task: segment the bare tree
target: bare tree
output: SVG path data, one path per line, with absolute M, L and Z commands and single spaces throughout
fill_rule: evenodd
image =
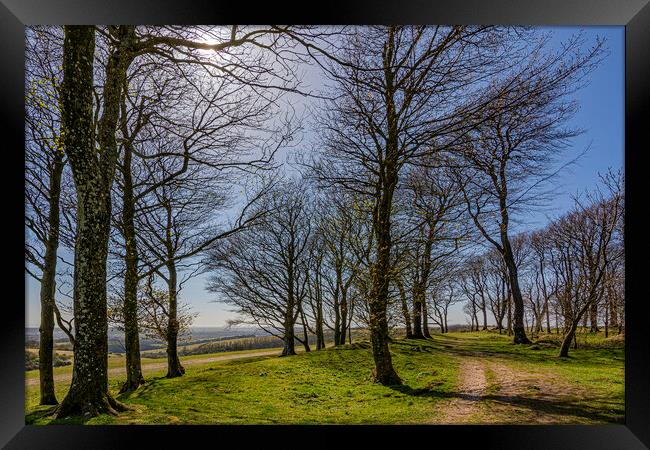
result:
M 309 307 L 303 307 L 303 311 L 310 311 L 313 322 L 312 332 L 316 337 L 316 350 L 324 349 L 326 345 L 324 331 L 324 283 L 323 279 L 324 275 L 324 265 L 323 261 L 325 254 L 325 246 L 317 227 L 313 234 L 311 244 L 309 248 L 307 279 L 307 292 L 306 299 Z
M 61 195 L 66 183 L 62 180 L 70 174 L 64 174 L 65 158 L 61 133 L 59 98 L 62 73 L 58 65 L 62 51 L 61 41 L 62 33 L 61 28 L 35 27 L 27 30 L 26 49 L 26 111 L 25 194 L 26 212 L 25 217 L 26 237 L 25 258 L 27 273 L 40 283 L 40 298 L 41 316 L 39 332 L 39 349 L 40 405 L 58 405 L 54 390 L 53 367 L 53 334 L 56 306 L 56 287 L 58 248 L 61 235 Z
M 534 283 L 534 287 L 537 297 L 537 301 L 533 306 L 536 311 L 537 322 L 536 331 L 541 332 L 543 328 L 543 321 L 545 320 L 547 333 L 551 333 L 550 319 L 551 299 L 553 291 L 553 282 L 550 276 L 549 258 L 550 244 L 546 239 L 548 237 L 542 232 L 539 231 L 531 234 L 530 238 L 530 242 L 532 253 L 532 259 Z
M 460 287 L 458 283 L 458 268 L 452 263 L 446 266 L 445 270 L 439 270 L 437 275 L 429 287 L 429 316 L 438 327 L 439 325 L 441 334 L 449 332 L 448 325 L 448 318 L 449 308 L 460 301 L 458 293 Z
M 154 55 L 173 63 L 194 65 L 237 78 L 237 73 L 242 67 L 239 57 L 253 48 L 272 55 L 273 60 L 280 66 L 277 72 L 267 70 L 267 64 L 260 64 L 257 70 L 244 71 L 240 80 L 250 81 L 249 86 L 261 92 L 261 87 L 272 87 L 291 90 L 285 83 L 286 79 L 282 75 L 274 78 L 273 73 L 286 74 L 292 72 L 286 70 L 296 54 L 289 46 L 283 51 L 285 27 L 240 27 L 234 26 L 229 29 L 210 27 L 200 27 L 181 29 L 177 27 L 143 27 L 127 26 L 98 27 L 98 35 L 102 44 L 97 47 L 99 53 L 103 52 L 104 71 L 97 71 L 103 84 L 101 95 L 97 95 L 98 117 L 89 116 L 91 123 L 96 122 L 97 128 L 96 140 L 99 145 L 101 157 L 94 164 L 98 169 L 92 175 L 87 167 L 85 176 L 93 179 L 98 176 L 96 184 L 104 190 L 102 194 L 106 203 L 98 206 L 98 210 L 106 210 L 110 219 L 111 206 L 110 193 L 118 157 L 116 133 L 119 121 L 120 101 L 122 91 L 129 68 L 134 61 L 143 62 Z M 101 330 L 97 338 L 76 339 L 77 346 L 94 346 L 92 352 L 102 353 L 104 339 Z M 135 355 L 134 346 L 137 341 L 137 325 L 130 323 L 126 346 L 132 350 L 126 354 Z M 69 399 L 60 410 L 65 413 L 78 411 L 72 396 L 76 395 L 78 388 L 69 390 Z M 226 63 L 210 61 L 205 53 L 229 52 L 232 58 Z M 101 289 L 98 296 L 99 314 L 105 309 L 105 289 Z M 83 330 L 87 329 L 84 321 L 76 317 L 77 309 L 75 307 L 75 325 Z M 133 288 L 129 287 L 128 310 L 133 312 Z M 92 415 L 106 408 L 83 408 Z M 78 168 L 73 167 L 77 188 L 79 188 Z M 132 384 L 139 384 L 138 370 L 128 370 L 137 377 Z M 103 257 L 103 246 L 100 245 L 100 253 L 92 252 L 95 258 Z M 128 364 L 129 368 L 137 369 L 137 359 Z M 125 316 L 129 322 L 133 322 L 135 315 L 130 313 Z M 100 272 L 105 272 L 105 261 L 100 266 Z M 103 393 L 95 393 L 95 397 L 102 397 Z M 79 378 L 73 378 L 73 382 L 80 383 Z M 90 74 L 94 69 L 90 60 Z M 89 96 L 91 110 L 93 97 Z M 110 233 L 110 221 L 106 228 Z M 130 251 L 130 261 L 134 259 Z M 126 283 L 131 287 L 135 283 Z M 79 360 L 75 357 L 75 366 Z M 100 330 L 104 328 L 100 322 Z M 95 37 L 93 28 L 93 42 Z
M 426 294 L 429 284 L 442 264 L 448 262 L 450 256 L 459 251 L 461 240 L 467 237 L 467 231 L 463 225 L 464 206 L 459 187 L 454 179 L 444 167 L 445 163 L 441 158 L 426 158 L 426 166 L 414 168 L 409 173 L 405 184 L 415 227 L 414 235 L 407 237 L 412 245 L 413 262 L 410 266 L 409 284 L 411 288 L 413 307 L 412 311 L 413 331 L 413 338 L 430 337 L 427 325 Z
M 624 269 L 624 258 L 620 258 L 611 262 L 607 269 L 605 277 L 605 282 L 604 291 L 605 297 L 603 315 L 605 337 L 608 337 L 610 329 L 616 328 L 618 334 L 621 334 L 624 326 L 624 282 L 625 278 Z M 619 248 L 618 252 L 624 251 Z M 618 243 L 614 245 L 622 245 Z
M 218 300 L 234 306 L 239 313 L 271 334 L 281 338 L 285 344 L 281 356 L 295 355 L 295 340 L 301 341 L 296 335 L 294 328 L 308 291 L 308 260 L 312 229 L 310 218 L 308 191 L 294 180 L 281 183 L 268 194 L 260 208 L 268 211 L 260 222 L 222 243 L 210 252 L 208 263 L 210 269 L 216 272 L 210 281 L 207 289 L 220 295 Z
M 548 230 L 552 244 L 551 256 L 554 273 L 558 280 L 557 296 L 564 314 L 564 336 L 558 356 L 564 357 L 568 356 L 569 347 L 574 338 L 579 323 L 592 306 L 601 297 L 605 283 L 607 270 L 612 262 L 621 259 L 623 255 L 622 245 L 617 245 L 622 239 L 623 195 L 623 175 L 610 172 L 603 177 L 604 188 L 587 194 L 585 200 L 576 199 L 574 210 L 552 223 Z
M 339 186 L 372 198 L 373 206 L 374 261 L 371 270 L 372 282 L 369 300 L 371 339 L 375 364 L 374 378 L 383 385 L 399 383 L 400 379 L 393 367 L 388 345 L 388 323 L 386 318 L 391 274 L 391 218 L 394 195 L 403 166 L 417 164 L 423 156 L 438 152 L 436 141 L 466 126 L 463 116 L 480 109 L 480 105 L 455 108 L 469 83 L 479 71 L 487 72 L 490 51 L 497 47 L 496 31 L 488 27 L 389 27 L 361 27 L 342 43 L 335 62 L 326 70 L 334 85 L 333 100 L 327 103 L 319 120 L 323 147 L 319 160 L 312 164 L 316 176 L 324 185 Z M 480 52 L 476 52 L 478 42 L 485 44 Z
M 159 339 L 167 343 L 169 339 L 168 333 L 169 329 L 168 325 L 170 316 L 169 307 L 169 293 L 167 289 L 156 288 L 155 277 L 151 275 L 139 286 L 137 303 L 138 307 L 137 315 L 139 327 L 145 336 L 152 339 Z M 176 320 L 178 324 L 178 337 L 189 338 L 191 334 L 191 326 L 198 313 L 193 312 L 189 304 L 185 303 L 178 303 L 176 314 Z M 108 303 L 108 312 L 109 322 L 115 325 L 118 330 L 124 331 L 124 298 L 121 294 L 109 296 Z
M 503 77 L 492 82 L 488 92 L 493 89 L 503 92 L 505 86 L 514 86 L 482 110 L 474 131 L 463 136 L 457 150 L 461 158 L 459 178 L 470 182 L 463 185 L 468 212 L 483 237 L 500 252 L 508 269 L 509 284 L 514 304 L 514 343 L 529 343 L 524 327 L 524 305 L 510 238 L 512 217 L 523 209 L 535 206 L 543 199 L 543 188 L 556 171 L 554 165 L 559 153 L 580 130 L 569 129 L 565 125 L 576 109 L 576 103 L 570 100 L 569 95 L 582 86 L 586 75 L 596 67 L 603 55 L 603 43 L 599 40 L 585 55 L 578 52 L 584 41 L 579 37 L 573 37 L 558 53 L 544 52 L 545 40 L 541 41 L 524 61 Z

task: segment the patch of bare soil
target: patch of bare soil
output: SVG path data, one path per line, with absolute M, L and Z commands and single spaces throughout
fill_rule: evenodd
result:
M 460 424 L 473 423 L 473 416 L 480 412 L 479 404 L 487 387 L 487 381 L 485 373 L 484 365 L 480 360 L 471 358 L 466 358 L 462 360 L 460 368 L 460 380 L 459 391 L 457 395 L 444 404 L 441 414 L 436 418 L 435 423 L 444 424 Z
M 578 386 L 572 385 L 560 378 L 551 370 L 523 371 L 489 358 L 465 358 L 461 361 L 458 393 L 447 401 L 440 404 L 440 413 L 433 419 L 433 423 L 442 424 L 562 424 L 593 423 L 593 418 L 587 417 L 582 409 L 576 406 L 576 399 L 584 398 L 585 391 Z
M 519 370 L 497 362 L 491 361 L 485 363 L 492 373 L 493 386 L 484 397 L 485 423 L 504 424 L 558 424 L 591 422 L 581 415 L 581 410 L 575 406 L 575 400 L 584 396 L 584 391 L 577 386 L 568 383 L 549 370 L 541 370 L 533 372 Z

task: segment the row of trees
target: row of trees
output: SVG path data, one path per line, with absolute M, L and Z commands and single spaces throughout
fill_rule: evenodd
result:
M 300 59 L 281 27 L 196 27 L 192 28 L 119 26 L 92 27 L 32 27 L 27 36 L 26 226 L 27 230 L 26 257 L 28 273 L 41 282 L 41 362 L 41 404 L 57 404 L 50 367 L 54 315 L 74 342 L 75 361 L 71 388 L 58 410 L 58 415 L 112 413 L 122 406 L 107 393 L 106 349 L 108 317 L 117 318 L 125 332 L 127 379 L 122 391 L 135 389 L 143 382 L 139 348 L 139 326 L 144 314 L 167 340 L 168 377 L 179 376 L 184 372 L 177 355 L 177 337 L 182 324 L 178 316 L 178 292 L 184 283 L 199 272 L 193 259 L 213 243 L 248 226 L 258 218 L 248 208 L 264 190 L 256 189 L 250 196 L 240 195 L 257 173 L 273 168 L 273 154 L 293 137 L 292 118 L 281 116 L 280 99 L 284 93 L 300 91 L 295 66 Z M 62 317 L 55 301 L 58 265 L 60 239 L 63 247 L 74 251 L 73 274 L 73 318 Z M 117 298 L 108 311 L 107 289 Z M 160 289 L 167 291 L 161 303 Z
M 519 272 L 525 306 L 525 318 L 533 335 L 541 333 L 545 329 L 547 333 L 564 331 L 560 356 L 567 356 L 569 347 L 580 324 L 597 333 L 602 324 L 607 334 L 612 327 L 621 333 L 624 321 L 623 178 L 620 173 L 610 172 L 602 177 L 602 186 L 588 193 L 581 199 L 576 199 L 573 209 L 540 230 L 515 236 L 513 246 L 517 268 Z M 496 252 L 491 251 L 471 258 L 461 265 L 457 276 L 448 278 L 445 290 L 455 302 L 466 302 L 465 310 L 469 318 L 471 329 L 488 329 L 488 314 L 500 333 L 504 329 L 510 333 L 512 329 L 512 295 L 503 261 Z
M 324 331 L 332 330 L 336 346 L 350 339 L 352 326 L 364 325 L 370 329 L 375 379 L 382 384 L 400 383 L 388 350 L 390 328 L 403 322 L 410 337 L 428 337 L 429 319 L 445 330 L 448 309 L 462 292 L 476 304 L 470 282 L 450 283 L 462 271 L 458 255 L 466 255 L 479 241 L 493 247 L 504 276 L 494 296 L 509 292 L 514 343 L 530 343 L 524 327 L 526 288 L 522 290 L 511 222 L 537 202 L 571 138 L 580 132 L 566 127 L 577 106 L 570 98 L 605 54 L 601 40 L 584 52 L 585 40 L 579 34 L 554 51 L 547 36 L 529 29 L 502 27 L 384 26 L 351 28 L 291 27 L 30 27 L 27 48 L 27 259 L 29 273 L 41 282 L 41 404 L 56 404 L 51 370 L 52 334 L 55 319 L 74 341 L 75 360 L 71 387 L 57 415 L 112 413 L 123 407 L 107 392 L 107 329 L 109 319 L 125 330 L 127 379 L 122 391 L 135 390 L 143 382 L 139 348 L 140 329 L 152 330 L 167 341 L 168 377 L 181 376 L 184 370 L 178 358 L 177 339 L 187 316 L 179 313 L 179 292 L 186 281 L 204 271 L 213 273 L 208 288 L 251 321 L 284 340 L 283 356 L 295 353 L 295 341 L 309 349 L 309 335 L 316 336 L 316 349 L 325 347 Z M 275 154 L 290 146 L 302 125 L 292 112 L 291 97 L 314 98 L 312 152 L 296 152 L 297 176 L 281 176 Z M 63 317 L 55 300 L 59 259 L 74 269 L 72 318 Z M 329 81 L 325 90 L 317 93 L 302 88 L 299 68 L 302 63 L 316 64 Z M 74 263 L 67 262 L 61 248 L 74 249 Z M 577 315 L 562 317 L 571 324 Z
M 310 352 L 309 336 L 316 336 L 316 350 L 326 346 L 322 330 L 329 329 L 334 333 L 334 345 L 344 344 L 353 326 L 370 327 L 369 287 L 372 280 L 368 262 L 371 245 L 371 210 L 363 208 L 359 196 L 330 192 L 325 196 L 301 178 L 276 184 L 266 204 L 258 206 L 272 212 L 254 226 L 222 242 L 207 255 L 206 264 L 212 275 L 209 288 L 255 325 L 284 340 L 284 355 L 295 354 L 294 343 L 299 342 Z M 404 202 L 399 217 L 399 238 L 394 241 L 391 257 L 393 269 L 389 284 L 386 319 L 388 328 L 404 328 L 407 338 L 430 338 L 430 324 L 446 333 L 450 306 L 462 303 L 472 330 L 486 329 L 493 324 L 499 331 L 514 334 L 514 304 L 508 269 L 502 256 L 495 247 L 481 254 L 472 244 L 477 238 L 475 230 L 459 226 L 468 215 L 458 187 L 448 183 L 438 184 L 445 178 L 439 169 L 418 170 L 417 175 L 401 194 Z M 610 172 L 602 177 L 602 185 L 575 202 L 574 208 L 542 229 L 514 235 L 511 244 L 522 293 L 525 323 L 533 336 L 543 331 L 564 333 L 559 356 L 566 356 L 579 324 L 589 319 L 592 332 L 604 323 L 607 328 L 618 327 L 620 333 L 623 322 L 623 178 L 620 173 Z M 426 208 L 421 208 L 425 194 L 430 195 Z

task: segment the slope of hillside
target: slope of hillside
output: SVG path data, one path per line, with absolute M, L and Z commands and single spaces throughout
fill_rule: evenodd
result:
M 87 424 L 283 424 L 354 423 L 358 424 L 445 423 L 592 423 L 621 422 L 624 414 L 624 372 L 623 349 L 619 346 L 602 347 L 595 345 L 573 351 L 570 360 L 556 358 L 557 349 L 551 337 L 534 347 L 512 345 L 508 337 L 489 332 L 435 335 L 433 340 L 395 340 L 391 345 L 395 365 L 404 382 L 402 386 L 384 387 L 371 381 L 372 358 L 368 342 L 363 341 L 340 347 L 283 358 L 272 356 L 253 356 L 243 359 L 210 362 L 189 367 L 185 376 L 173 379 L 164 379 L 164 369 L 149 375 L 147 384 L 134 393 L 118 397 L 133 409 L 116 417 L 104 415 L 88 420 Z M 37 387 L 28 385 L 27 422 L 37 424 L 53 423 L 50 408 L 37 406 Z M 116 392 L 122 379 L 118 376 L 111 380 L 111 389 Z M 68 385 L 57 383 L 57 392 L 61 397 Z M 80 417 L 55 422 L 80 423 Z

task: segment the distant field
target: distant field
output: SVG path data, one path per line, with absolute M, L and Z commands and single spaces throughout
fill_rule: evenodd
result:
M 376 424 L 425 423 L 566 424 L 621 423 L 624 416 L 624 358 L 623 343 L 620 337 L 605 339 L 602 335 L 580 336 L 582 348 L 572 351 L 569 359 L 557 359 L 557 335 L 541 335 L 536 346 L 518 346 L 511 344 L 511 338 L 491 332 L 435 334 L 432 340 L 395 340 L 391 346 L 395 366 L 404 382 L 403 386 L 384 387 L 371 381 L 372 357 L 368 341 L 284 358 L 251 355 L 242 359 L 209 361 L 217 355 L 200 355 L 206 363 L 187 366 L 186 376 L 166 380 L 164 368 L 146 374 L 147 384 L 135 392 L 117 397 L 134 408 L 116 417 L 104 415 L 88 420 L 87 424 L 308 424 L 325 423 Z M 38 385 L 27 386 L 26 421 L 35 424 L 77 422 L 82 419 L 54 421 L 49 417 L 50 408 L 37 406 Z M 111 391 L 116 394 L 124 377 L 119 375 L 110 378 Z M 69 383 L 56 383 L 57 398 L 62 399 Z M 111 368 L 123 361 L 113 356 Z
M 206 354 L 186 356 L 180 356 L 181 362 L 192 362 L 193 364 L 218 357 L 224 357 L 240 355 L 255 355 L 259 353 L 265 353 L 280 354 L 281 348 L 273 349 L 260 349 L 232 352 L 223 352 L 211 354 Z M 114 375 L 120 375 L 124 373 L 125 361 L 125 356 L 121 354 L 110 354 L 108 362 L 109 376 Z M 143 357 L 141 361 L 144 373 L 153 372 L 157 372 L 160 367 L 166 364 L 161 358 L 151 358 Z M 69 380 L 72 373 L 72 365 L 61 367 L 54 367 L 54 373 L 55 381 Z M 39 374 L 38 370 L 25 371 L 25 375 L 28 386 L 31 379 L 38 383 Z

